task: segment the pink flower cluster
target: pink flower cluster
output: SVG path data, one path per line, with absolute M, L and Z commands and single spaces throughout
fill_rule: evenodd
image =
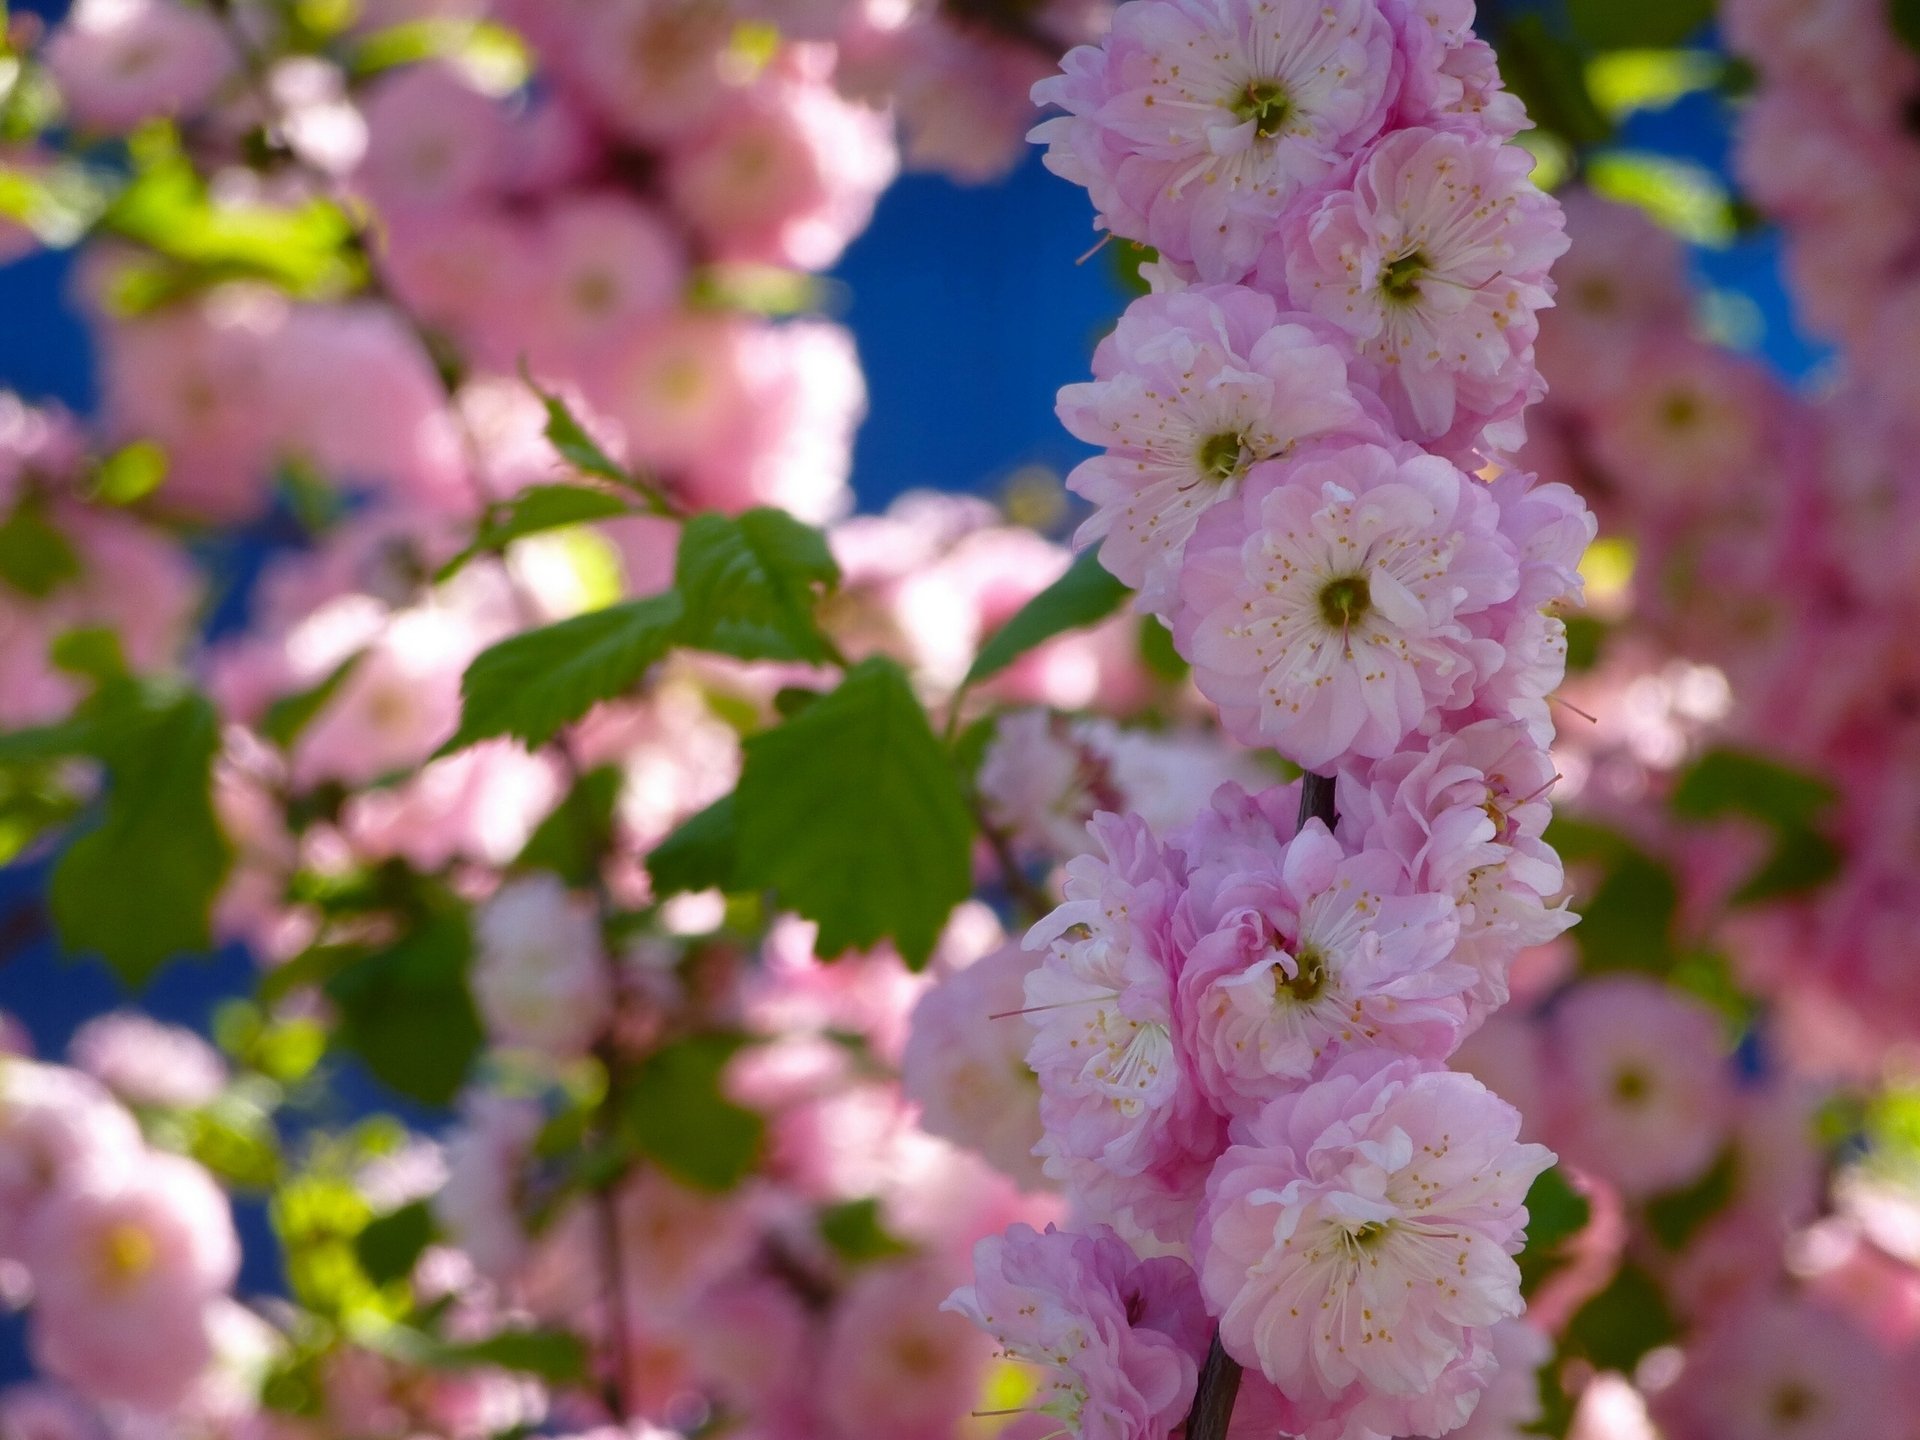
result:
M 1506 997 L 1514 956 L 1567 928 L 1560 862 L 1543 838 L 1555 773 L 1546 700 L 1564 671 L 1563 607 L 1581 598 L 1578 567 L 1595 525 L 1573 490 L 1509 468 L 1521 410 L 1544 391 L 1533 360 L 1538 313 L 1552 303 L 1548 267 L 1566 249 L 1558 207 L 1529 181 L 1530 160 L 1507 140 L 1525 123 L 1471 29 L 1472 5 L 1368 0 L 1136 0 L 1101 45 L 1077 49 L 1035 95 L 1067 111 L 1036 129 L 1053 170 L 1088 187 L 1105 229 L 1158 250 L 1152 285 L 1095 353 L 1095 380 L 1062 391 L 1059 412 L 1073 434 L 1101 449 L 1068 482 L 1097 508 L 1079 534 L 1165 625 L 1230 736 L 1312 772 L 1304 782 L 1250 791 L 1227 783 L 1193 819 L 1152 825 L 1138 813 L 1095 813 L 1088 829 L 1099 848 L 1066 862 L 1064 902 L 1026 937 L 1042 957 L 1024 986 L 1043 1132 L 1035 1151 L 1092 1233 L 1193 1270 L 1224 1351 L 1251 1371 L 1244 1407 L 1263 1429 L 1317 1437 L 1444 1434 L 1467 1421 L 1497 1367 L 1495 1327 L 1517 1315 L 1527 1190 L 1554 1156 L 1519 1139 L 1519 1112 L 1444 1062 Z M 1019 1309 L 982 1297 L 1021 1237 L 977 1253 L 978 1285 L 954 1301 L 1014 1353 L 1047 1365 L 1080 1354 L 1056 1414 L 1080 1433 L 1158 1440 L 1186 1421 L 1177 1407 L 1086 1423 L 1076 1407 L 1088 1393 L 1153 1384 L 1150 1365 L 1121 1348 L 1036 1342 L 1107 1302 L 1059 1270 Z
M 134 1119 L 100 1082 L 82 1071 L 0 1055 L 0 1268 L 20 1266 L 31 1302 L 30 1342 L 37 1366 L 93 1400 L 186 1416 L 214 1361 L 241 1253 L 225 1196 L 207 1172 L 188 1158 L 148 1147 Z M 162 1061 L 167 1051 L 192 1053 L 198 1041 L 154 1027 L 139 1035 L 97 1029 L 81 1048 L 84 1057 L 124 1083 L 136 1068 Z

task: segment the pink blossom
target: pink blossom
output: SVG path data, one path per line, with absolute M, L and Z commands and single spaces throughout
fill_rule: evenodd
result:
M 1337 333 L 1303 316 L 1283 315 L 1271 297 L 1240 286 L 1205 286 L 1135 299 L 1094 353 L 1093 381 L 1062 388 L 1057 409 L 1069 432 L 1105 452 L 1078 465 L 1068 479 L 1069 488 L 1098 507 L 1074 537 L 1080 546 L 1101 542 L 1102 564 L 1128 585 L 1143 590 L 1146 606 L 1166 611 L 1183 549 L 1197 522 L 1210 507 L 1233 498 L 1251 465 L 1291 453 L 1301 442 L 1337 436 L 1386 440 L 1384 412 L 1363 405 Z
M 510 880 L 475 913 L 475 957 L 470 980 L 474 998 L 491 1037 L 499 1044 L 524 1047 L 562 1060 L 586 1052 L 607 1022 L 612 1008 L 611 981 L 596 909 L 590 898 L 569 892 L 557 876 L 541 872 Z
M 1026 978 L 1026 1001 L 1035 1032 L 1027 1059 L 1039 1078 L 1045 1137 L 1041 1146 L 1049 1175 L 1075 1183 L 1083 1166 L 1125 1179 L 1146 1175 L 1154 1199 L 1176 1200 L 1183 1189 L 1196 1192 L 1201 1172 L 1217 1150 L 1220 1131 L 1177 1040 L 1170 926 L 1179 883 L 1176 861 L 1135 817 L 1100 815 L 1091 824 L 1104 854 L 1077 858 L 1066 865 L 1065 902 L 1033 928 L 1025 940 L 1030 949 L 1047 946 L 1043 960 Z M 1142 1228 L 1158 1231 L 1168 1226 L 1142 1217 Z
M 682 243 L 661 214 L 614 190 L 568 195 L 547 212 L 531 242 L 538 247 L 540 276 L 534 285 L 531 354 L 535 366 L 557 365 L 565 373 L 602 362 L 636 326 L 668 314 L 682 297 L 687 266 Z
M 216 1050 L 190 1030 L 162 1023 L 135 1011 L 98 1016 L 81 1026 L 69 1044 L 69 1059 L 77 1068 L 93 1076 L 127 1104 L 191 1110 L 211 1103 L 227 1086 L 227 1067 Z
M 1488 1327 L 1521 1311 L 1518 1270 L 1510 1256 L 1522 1246 L 1527 1188 L 1554 1157 L 1542 1147 L 1518 1143 L 1519 1114 L 1470 1078 L 1376 1052 L 1360 1052 L 1337 1063 L 1327 1075 L 1236 1124 L 1234 1141 L 1209 1178 L 1196 1244 L 1202 1286 L 1228 1352 L 1308 1410 L 1351 1406 L 1348 1424 L 1381 1433 L 1439 1434 L 1463 1421 L 1492 1364 L 1484 1348 Z
M 788 46 L 761 77 L 711 125 L 673 153 L 666 179 L 675 208 L 692 225 L 719 259 L 757 262 L 817 270 L 834 264 L 850 239 L 866 227 L 878 195 L 893 179 L 899 165 L 887 119 L 881 111 L 841 97 L 832 86 L 834 52 L 830 46 Z
M 432 1207 L 441 1226 L 484 1275 L 497 1280 L 507 1279 L 525 1263 L 530 1245 L 522 1171 L 529 1162 L 544 1119 L 537 1103 L 480 1091 L 463 1099 L 461 1124 L 446 1141 L 447 1181 L 433 1198 Z
M 153 1151 L 116 1183 L 70 1183 L 34 1212 L 22 1236 L 22 1249 L 36 1286 L 31 1341 L 38 1365 L 92 1397 L 163 1408 L 186 1395 L 215 1353 L 208 1328 L 210 1302 L 235 1280 L 240 1251 L 225 1196 L 200 1167 L 180 1157 Z
M 1472 32 L 1475 0 L 1402 0 L 1401 4 L 1384 7 L 1394 18 L 1405 71 L 1391 129 L 1417 126 L 1456 127 L 1508 138 L 1531 125 L 1519 100 L 1504 89 L 1493 49 Z
M 11 1386 L 0 1394 L 0 1432 L 13 1440 L 109 1440 L 109 1433 L 101 1417 L 66 1389 L 42 1382 Z
M 353 179 L 379 209 L 390 212 L 443 213 L 488 197 L 499 181 L 508 125 L 501 105 L 476 89 L 458 69 L 444 62 L 409 66 L 379 78 L 365 100 L 367 148 Z
M 1035 1150 L 1042 1138 L 1037 1080 L 1024 1059 L 1031 1032 L 1016 1012 L 1023 1009 L 1025 978 L 1035 962 L 1020 945 L 1008 944 L 946 976 L 924 994 L 915 1007 L 902 1063 L 902 1090 L 921 1106 L 920 1128 L 979 1152 L 995 1167 L 1029 1190 L 1045 1184 Z
M 1441 894 L 1406 895 L 1403 867 L 1388 851 L 1366 851 L 1350 857 L 1317 818 L 1284 845 L 1276 863 L 1238 873 L 1220 887 L 1210 916 L 1181 915 L 1202 936 L 1187 949 L 1178 980 L 1183 1033 L 1209 1100 L 1228 1115 L 1249 1114 L 1354 1049 L 1374 1047 L 1442 1061 L 1457 1045 L 1465 1026 L 1464 994 L 1473 983 L 1473 971 L 1450 960 L 1459 927 L 1450 902 Z
M 1383 758 L 1435 711 L 1460 707 L 1503 659 L 1500 644 L 1477 630 L 1474 618 L 1515 595 L 1519 580 L 1516 556 L 1498 532 L 1499 510 L 1485 490 L 1439 457 L 1360 444 L 1259 466 L 1248 479 L 1241 504 L 1215 508 L 1194 532 L 1181 578 L 1175 639 L 1231 734 L 1249 744 L 1269 745 L 1305 768 L 1318 769 L 1349 755 Z
M 947 1440 L 974 1406 L 992 1353 L 989 1338 L 941 1305 L 953 1284 L 943 1268 L 925 1261 L 903 1261 L 867 1267 L 856 1276 L 836 1302 L 815 1381 L 825 1417 L 844 1435 L 881 1434 L 901 1440 Z
M 1542 390 L 1531 359 L 1538 311 L 1552 304 L 1547 269 L 1567 247 L 1559 207 L 1527 179 L 1533 161 L 1525 151 L 1491 138 L 1412 128 L 1379 140 L 1359 166 L 1350 187 L 1335 190 L 1270 246 L 1261 277 L 1275 284 L 1284 266 L 1285 291 L 1295 303 L 1346 331 L 1386 378 L 1382 389 L 1405 436 L 1462 457 L 1481 447 L 1488 428 L 1509 421 Z M 1519 432 L 1512 426 L 1493 432 L 1494 448 L 1515 448 Z
M 1507 1000 L 1507 970 L 1520 948 L 1547 943 L 1575 922 L 1564 903 L 1550 904 L 1565 884 L 1560 859 L 1542 837 L 1551 814 L 1550 794 L 1557 777 L 1552 760 L 1517 722 L 1489 720 L 1431 738 L 1424 749 L 1406 748 L 1370 766 L 1342 770 L 1338 786 L 1339 813 L 1360 845 L 1384 849 L 1398 857 L 1415 890 L 1451 897 L 1458 909 L 1461 936 L 1453 959 L 1473 966 L 1478 975 L 1469 1002 L 1475 1020 Z
M 46 45 L 45 62 L 73 119 L 85 128 L 114 132 L 130 131 L 146 120 L 186 116 L 207 104 L 235 69 L 236 55 L 225 30 L 214 15 L 178 0 L 78 0 Z
M 1585 982 L 1560 1002 L 1552 1017 L 1550 1094 L 1554 1097 L 1553 1139 L 1570 1163 L 1595 1170 L 1633 1197 L 1686 1185 L 1705 1170 L 1726 1137 L 1732 1103 L 1721 1019 L 1703 1004 L 1651 979 L 1620 975 Z
M 1086 1440 L 1163 1440 L 1184 1417 L 1196 1387 L 1198 1361 L 1206 1343 L 1205 1315 L 1191 1269 L 1175 1257 L 1139 1260 L 1125 1242 L 1104 1226 L 1084 1235 L 1016 1224 L 1004 1235 L 983 1239 L 974 1250 L 974 1284 L 956 1291 L 943 1306 L 964 1315 L 999 1341 L 1006 1356 L 1042 1367 L 1046 1375 L 1039 1408 Z
M 1889 1440 L 1904 1433 L 1903 1410 L 1895 1373 L 1884 1355 L 1841 1319 L 1806 1303 L 1777 1302 L 1743 1309 L 1704 1334 L 1674 1385 L 1656 1397 L 1653 1408 L 1663 1434 L 1678 1440 Z
M 24 1254 L 24 1232 L 48 1195 L 74 1190 L 91 1191 L 117 1182 L 138 1164 L 144 1147 L 134 1120 L 97 1081 L 75 1070 L 0 1057 L 0 1259 L 21 1259 Z
M 1098 46 L 1080 46 L 1066 55 L 1062 74 L 1035 85 L 1034 100 L 1069 112 L 1036 126 L 1031 138 L 1048 145 L 1047 167 L 1088 189 L 1105 227 L 1118 236 L 1150 244 L 1171 260 L 1193 264 L 1203 281 L 1239 281 L 1251 270 L 1261 245 L 1287 206 L 1302 190 L 1324 179 L 1378 133 L 1389 116 L 1395 37 L 1376 0 L 1331 0 L 1324 4 L 1265 4 L 1250 0 L 1155 0 L 1116 11 L 1111 34 Z

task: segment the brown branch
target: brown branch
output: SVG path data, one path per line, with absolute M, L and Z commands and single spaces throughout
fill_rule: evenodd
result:
M 1185 1425 L 1185 1440 L 1225 1440 L 1242 1377 L 1242 1367 L 1226 1352 L 1216 1329 L 1199 1376 L 1195 1397 Z M 1298 823 L 1302 828 L 1308 820 L 1318 818 L 1332 830 L 1337 823 L 1333 777 L 1310 773 L 1304 775 Z

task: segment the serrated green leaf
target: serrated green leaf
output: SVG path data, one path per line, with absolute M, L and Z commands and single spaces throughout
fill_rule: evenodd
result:
M 718 1193 L 734 1188 L 752 1171 L 764 1143 L 765 1121 L 760 1115 L 733 1103 L 721 1091 L 721 1078 L 726 1065 L 743 1043 L 735 1036 L 693 1036 L 655 1052 L 641 1064 L 632 1079 L 623 1110 L 623 1127 L 639 1152 L 688 1185 Z
M 81 572 L 79 558 L 63 534 L 48 521 L 35 505 L 24 503 L 0 527 L 0 580 L 31 599 L 44 599 L 61 585 L 78 577 Z
M 685 605 L 681 639 L 690 646 L 743 658 L 823 663 L 832 653 L 813 618 L 818 594 L 836 584 L 840 574 L 822 533 L 779 510 L 761 507 L 733 517 L 710 513 L 695 516 L 683 528 L 676 563 L 676 585 Z
M 382 1285 L 407 1277 L 435 1236 L 436 1229 L 430 1205 L 423 1200 L 413 1202 L 370 1221 L 355 1238 L 354 1249 L 362 1269 L 375 1284 Z
M 1691 819 L 1712 818 L 1727 814 L 1741 814 L 1783 828 L 1811 825 L 1835 800 L 1836 792 L 1827 780 L 1751 752 L 1722 748 L 1707 752 L 1689 766 L 1678 779 L 1669 802 L 1674 814 Z
M 342 661 L 316 685 L 300 692 L 282 697 L 269 705 L 258 728 L 262 736 L 283 750 L 288 750 L 340 689 L 358 664 L 364 652 L 356 652 Z
M 1078 555 L 1065 573 L 1020 609 L 984 644 L 964 679 L 967 686 L 978 684 L 1008 667 L 1028 651 L 1064 632 L 1092 625 L 1117 611 L 1132 592 L 1099 565 L 1097 550 L 1087 550 Z
M 649 852 L 646 863 L 656 900 L 676 894 L 713 889 L 733 889 L 735 866 L 735 796 L 730 793 L 687 819 Z
M 821 1237 L 843 1261 L 855 1265 L 911 1254 L 914 1248 L 887 1230 L 881 1222 L 878 1201 L 870 1197 L 828 1207 L 820 1212 L 818 1223 Z
M 1573 1316 L 1564 1335 L 1566 1347 L 1600 1368 L 1630 1374 L 1637 1362 L 1650 1351 L 1678 1337 L 1680 1327 L 1655 1279 L 1643 1269 L 1631 1262 L 1622 1268 L 1607 1287 L 1590 1299 Z
M 327 981 L 324 988 L 341 1012 L 334 1039 L 337 1046 L 358 1055 L 375 1077 L 401 1094 L 430 1105 L 445 1106 L 453 1100 L 483 1044 L 483 1033 L 465 980 L 471 953 L 471 937 L 465 912 L 453 907 L 429 916 L 395 944 L 341 970 Z
M 949 758 L 931 730 L 903 670 L 890 660 L 875 658 L 852 669 L 837 689 L 785 724 L 749 738 L 734 807 L 736 846 L 735 883 L 742 889 L 772 889 L 784 905 L 819 924 L 817 952 L 826 958 L 891 939 L 910 967 L 924 965 L 953 907 L 970 893 L 972 825 Z
M 219 744 L 219 718 L 211 705 L 198 694 L 131 699 L 116 687 L 97 701 L 105 715 L 90 737 L 109 774 L 102 822 L 73 841 L 55 867 L 49 887 L 50 908 L 60 940 L 70 951 L 99 953 L 129 987 L 139 987 L 168 959 L 180 953 L 205 951 L 211 943 L 209 911 L 230 863 L 230 848 L 213 811 L 210 769 Z
M 629 501 L 606 491 L 585 486 L 556 483 L 532 486 L 516 495 L 479 529 L 475 542 L 443 565 L 434 576 L 435 584 L 444 582 L 479 554 L 501 549 L 519 538 L 630 513 Z
M 534 749 L 599 703 L 630 691 L 668 648 L 683 611 L 679 595 L 671 592 L 610 607 L 514 636 L 484 651 L 469 666 L 462 680 L 463 708 L 459 731 L 439 752 L 445 754 L 494 736 L 511 735 Z

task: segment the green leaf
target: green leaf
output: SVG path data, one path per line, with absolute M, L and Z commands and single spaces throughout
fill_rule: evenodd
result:
M 556 483 L 532 486 L 512 498 L 481 526 L 474 542 L 443 565 L 434 576 L 435 584 L 445 581 L 479 554 L 500 550 L 517 539 L 551 530 L 617 517 L 631 512 L 627 499 L 592 487 Z
M 1630 1374 L 1639 1360 L 1650 1351 L 1678 1337 L 1679 1325 L 1656 1282 L 1645 1270 L 1631 1263 L 1623 1267 L 1606 1288 L 1591 1298 L 1571 1318 L 1563 1340 L 1568 1349 L 1583 1356 L 1599 1368 Z
M 1783 829 L 1812 825 L 1836 799 L 1836 791 L 1824 778 L 1789 767 L 1764 756 L 1723 747 L 1705 753 L 1681 774 L 1670 797 L 1670 807 L 1676 815 L 1690 819 L 1706 819 L 1738 813 Z
M 1588 1200 L 1570 1187 L 1557 1165 L 1537 1176 L 1525 1200 L 1529 1215 L 1526 1245 L 1517 1262 L 1521 1271 L 1523 1292 L 1530 1296 L 1545 1279 L 1569 1262 L 1564 1247 L 1587 1225 L 1592 1211 Z
M 103 502 L 118 505 L 132 504 L 158 489 L 168 474 L 169 461 L 165 451 L 152 441 L 135 441 L 123 447 L 101 461 L 93 477 L 93 497 Z
M 1577 33 L 1584 42 L 1598 49 L 1666 49 L 1686 43 L 1712 20 L 1714 0 L 1568 0 L 1568 14 Z
M 35 505 L 24 503 L 0 526 L 0 579 L 20 593 L 34 599 L 44 599 L 65 582 L 78 578 L 82 570 L 77 556 L 63 534 L 46 520 Z
M 832 653 L 815 623 L 814 608 L 819 591 L 836 585 L 840 573 L 821 532 L 774 508 L 755 508 L 735 518 L 709 513 L 693 517 L 682 530 L 676 564 L 676 584 L 685 604 L 680 640 L 689 646 L 742 658 L 823 663 Z
M 429 1204 L 422 1199 L 371 1220 L 355 1239 L 354 1249 L 362 1269 L 375 1284 L 382 1285 L 407 1277 L 435 1236 L 436 1228 Z
M 282 697 L 269 705 L 259 725 L 261 735 L 283 750 L 289 749 L 341 688 L 361 659 L 363 652 L 356 652 L 342 661 L 318 684 L 306 690 Z
M 394 945 L 340 971 L 325 984 L 326 992 L 342 1012 L 334 1043 L 360 1057 L 374 1076 L 399 1093 L 436 1107 L 451 1103 L 483 1044 L 483 1034 L 465 981 L 472 942 L 465 913 L 450 906 L 444 913 L 431 915 Z
M 1503 78 L 1509 90 L 1521 99 L 1533 121 L 1574 147 L 1587 148 L 1606 142 L 1614 131 L 1588 89 L 1582 52 L 1560 35 L 1538 12 L 1513 13 L 1493 35 Z
M 624 777 L 618 766 L 602 766 L 583 774 L 551 814 L 538 826 L 515 862 L 518 867 L 552 870 L 574 888 L 590 888 L 599 874 L 600 861 L 611 843 L 615 810 Z
M 733 1103 L 721 1091 L 721 1077 L 727 1063 L 743 1044 L 736 1036 L 694 1036 L 655 1052 L 641 1064 L 631 1083 L 623 1112 L 624 1128 L 638 1151 L 684 1182 L 699 1189 L 716 1192 L 733 1189 L 752 1171 L 763 1146 L 765 1123 L 761 1115 Z
M 1024 654 L 1059 634 L 1094 624 L 1115 612 L 1127 599 L 1130 590 L 1099 565 L 1097 549 L 1083 551 L 1061 577 L 1027 603 L 985 643 L 964 679 L 967 687 L 981 682 L 1007 668 Z
M 1162 681 L 1171 684 L 1176 684 L 1184 680 L 1192 668 L 1174 647 L 1170 630 L 1157 616 L 1149 615 L 1141 618 L 1139 636 L 1139 648 L 1142 661 L 1149 671 Z
M 684 821 L 649 853 L 646 863 L 656 900 L 676 894 L 711 889 L 727 890 L 733 888 L 735 865 L 735 796 L 730 793 Z
M 869 1197 L 827 1207 L 819 1214 L 819 1229 L 822 1239 L 843 1261 L 856 1265 L 911 1254 L 913 1247 L 890 1232 L 881 1224 L 878 1200 Z
M 891 938 L 910 967 L 924 965 L 951 911 L 971 890 L 971 822 L 952 767 L 899 665 L 876 657 L 850 671 L 839 687 L 790 721 L 750 738 L 735 800 L 736 884 L 743 889 L 773 889 L 784 905 L 819 924 L 816 952 L 827 958 Z
M 495 736 L 512 735 L 534 749 L 599 703 L 630 691 L 668 648 L 683 610 L 678 593 L 671 592 L 610 607 L 514 636 L 486 650 L 470 664 L 462 680 L 463 710 L 459 731 L 439 752 L 445 754 Z
M 1580 950 L 1584 969 L 1589 972 L 1630 971 L 1665 973 L 1673 963 L 1673 934 L 1679 907 L 1679 890 L 1667 866 L 1636 851 L 1619 858 L 1593 894 L 1575 907 L 1582 919 L 1571 933 Z
M 1733 905 L 1748 906 L 1806 893 L 1832 881 L 1843 868 L 1845 855 L 1837 844 L 1812 829 L 1794 827 L 1782 831 L 1769 858 L 1730 898 Z
M 1697 163 L 1650 151 L 1614 149 L 1590 157 L 1585 175 L 1592 189 L 1607 198 L 1640 208 L 1655 222 L 1697 245 L 1723 247 L 1735 237 L 1738 227 L 1731 194 L 1723 180 L 1711 170 Z
M 1687 1186 L 1655 1196 L 1646 1202 L 1645 1213 L 1648 1228 L 1659 1243 L 1669 1251 L 1679 1251 L 1703 1225 L 1726 1208 L 1734 1196 L 1738 1184 L 1739 1158 L 1737 1149 L 1729 1144 L 1696 1181 Z
M 1890 25 L 1897 37 L 1911 49 L 1920 52 L 1920 0 L 1888 0 L 1888 13 Z
M 653 486 L 612 459 L 572 413 L 563 400 L 534 383 L 523 367 L 523 379 L 543 403 L 547 416 L 544 436 L 564 460 L 580 473 L 611 481 L 641 498 L 653 514 L 672 515 L 673 509 Z
M 50 644 L 47 657 L 58 669 L 91 680 L 97 688 L 128 677 L 125 655 L 117 632 L 107 627 L 82 627 L 61 633 Z
M 211 802 L 211 767 L 219 742 L 219 718 L 211 705 L 197 694 L 129 699 L 130 681 L 99 698 L 102 721 L 91 736 L 109 773 L 105 813 L 101 823 L 72 842 L 56 865 L 49 887 L 50 908 L 60 940 L 70 951 L 99 953 L 130 988 L 142 985 L 169 957 L 210 947 L 209 908 L 227 873 L 231 854 Z
M 479 1341 L 441 1346 L 438 1352 L 439 1363 L 449 1368 L 489 1367 L 533 1375 L 551 1384 L 569 1384 L 585 1378 L 589 1359 L 585 1342 L 570 1332 L 550 1330 L 510 1330 Z

